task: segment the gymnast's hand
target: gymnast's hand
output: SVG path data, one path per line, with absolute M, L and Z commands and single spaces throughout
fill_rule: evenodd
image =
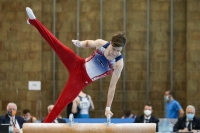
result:
M 82 45 L 80 41 L 78 40 L 72 40 L 72 43 L 78 47 L 82 47 Z
M 105 110 L 105 117 L 106 115 L 106 118 L 109 113 L 111 118 L 113 115 L 113 113 L 109 110 Z

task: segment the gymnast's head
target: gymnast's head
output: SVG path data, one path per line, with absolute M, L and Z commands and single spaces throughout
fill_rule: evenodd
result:
M 125 33 L 121 31 L 120 31 L 116 33 L 112 36 L 111 41 L 111 45 L 114 47 L 124 47 L 126 44 L 127 40 L 125 36 Z

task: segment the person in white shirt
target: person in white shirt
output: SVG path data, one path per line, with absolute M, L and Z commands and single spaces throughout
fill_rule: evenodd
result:
M 90 110 L 94 110 L 94 106 L 91 96 L 90 96 L 85 93 L 81 91 L 77 97 L 73 100 L 72 111 L 72 113 L 75 113 L 73 114 L 77 113 L 76 116 L 76 118 L 90 118 L 89 110 L 90 112 Z

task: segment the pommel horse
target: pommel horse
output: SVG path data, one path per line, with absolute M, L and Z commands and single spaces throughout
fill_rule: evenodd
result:
M 64 124 L 58 123 L 24 123 L 23 126 L 23 133 L 155 133 L 156 131 L 156 124 L 154 123 L 131 123 L 115 124 L 111 123 L 111 119 L 109 115 L 108 115 L 107 119 L 107 123 L 74 123 L 74 120 L 73 115 L 70 115 L 69 119 L 69 123 Z

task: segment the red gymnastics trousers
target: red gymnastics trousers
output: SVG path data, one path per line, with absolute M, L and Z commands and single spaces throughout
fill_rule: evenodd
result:
M 84 58 L 80 58 L 76 53 L 69 48 L 64 45 L 46 28 L 36 19 L 31 20 L 30 18 L 29 20 L 30 24 L 34 26 L 39 31 L 42 36 L 48 43 L 52 48 L 65 66 L 68 70 L 69 74 L 69 77 L 67 82 L 63 90 L 55 104 L 54 108 L 53 109 L 44 120 L 44 123 L 49 123 L 53 122 L 66 106 L 76 98 L 81 90 L 83 90 L 83 88 L 92 82 L 88 75 L 87 74 L 84 64 L 85 64 L 85 60 Z

